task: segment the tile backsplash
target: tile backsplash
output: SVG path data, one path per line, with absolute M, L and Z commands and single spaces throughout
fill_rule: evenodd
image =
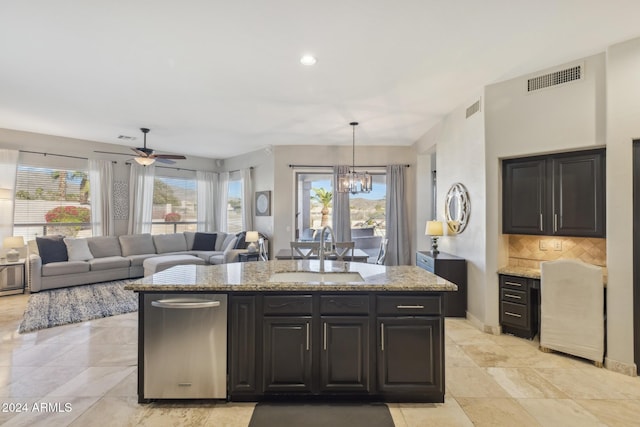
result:
M 606 239 L 600 238 L 561 237 L 547 236 L 509 235 L 509 264 L 513 266 L 532 268 L 539 268 L 540 262 L 561 259 L 578 259 L 591 264 L 606 267 Z

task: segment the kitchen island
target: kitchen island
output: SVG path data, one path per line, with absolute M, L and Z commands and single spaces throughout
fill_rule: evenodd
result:
M 233 401 L 255 401 L 273 399 L 341 399 L 373 400 L 392 402 L 444 402 L 445 385 L 443 293 L 457 290 L 456 285 L 417 267 L 407 266 L 388 267 L 354 262 L 325 261 L 325 271 L 321 272 L 319 261 L 299 260 L 225 264 L 216 266 L 178 266 L 128 284 L 125 288 L 139 293 L 139 327 L 138 394 L 140 403 L 159 398 L 181 398 L 169 395 L 151 396 L 145 391 L 145 360 L 151 356 L 144 348 L 151 345 L 145 338 L 152 306 L 145 300 L 159 296 L 220 296 L 219 301 L 228 301 L 228 322 L 224 335 L 227 341 L 225 372 L 216 374 L 228 377 L 223 395 L 204 395 L 197 398 L 226 398 Z M 186 360 L 204 350 L 198 347 L 199 339 L 190 339 L 193 344 L 179 350 Z M 197 388 L 190 379 L 178 383 L 177 388 Z M 167 369 L 176 362 L 166 359 Z M 183 334 L 187 336 L 193 332 L 184 329 Z

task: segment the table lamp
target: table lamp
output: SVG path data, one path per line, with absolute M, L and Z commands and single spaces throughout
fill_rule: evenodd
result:
M 441 221 L 427 221 L 426 226 L 425 234 L 431 237 L 432 244 L 432 248 L 431 252 L 434 254 L 440 253 L 437 248 L 438 244 L 437 243 L 438 237 L 443 235 L 443 225 Z
M 254 253 L 257 251 L 257 247 L 255 244 L 259 239 L 259 233 L 256 231 L 248 231 L 245 237 L 245 241 L 250 243 L 247 247 L 248 254 L 249 253 Z
M 3 243 L 3 247 L 8 250 L 6 253 L 6 257 L 8 262 L 15 262 L 19 260 L 20 254 L 17 248 L 23 248 L 25 244 L 24 239 L 21 235 L 16 237 L 8 237 L 4 238 Z

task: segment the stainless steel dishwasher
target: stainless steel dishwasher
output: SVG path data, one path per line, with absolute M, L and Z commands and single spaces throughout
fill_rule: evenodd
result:
M 144 399 L 222 399 L 227 397 L 226 371 L 227 363 L 227 294 L 181 294 L 144 294 Z

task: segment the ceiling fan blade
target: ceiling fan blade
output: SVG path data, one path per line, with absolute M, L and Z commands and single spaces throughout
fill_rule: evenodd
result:
M 120 153 L 116 152 L 104 151 L 94 150 L 94 153 L 106 154 L 119 155 L 130 156 L 130 153 Z
M 139 148 L 131 148 L 138 156 L 143 157 L 148 157 L 148 153 L 147 153 Z
M 153 154 L 148 157 L 150 157 L 158 159 L 176 159 L 181 160 L 186 159 L 186 157 L 182 155 L 159 154 L 158 154 Z
M 156 161 L 159 163 L 167 164 L 171 165 L 176 163 L 175 161 L 170 159 L 158 157 L 155 157 Z

